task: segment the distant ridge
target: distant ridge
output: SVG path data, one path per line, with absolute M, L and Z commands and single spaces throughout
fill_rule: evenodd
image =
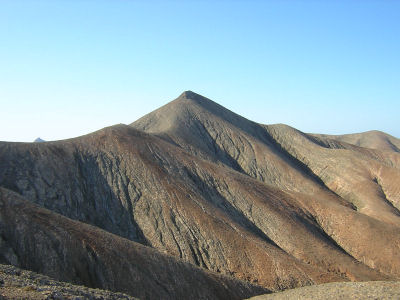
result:
M 35 143 L 36 143 L 47 142 L 39 137 L 35 139 L 34 142 Z
M 359 133 L 339 135 L 335 135 L 313 134 L 316 136 L 333 139 L 355 145 L 357 146 L 386 151 L 391 151 L 400 153 L 400 139 L 383 132 L 375 130 Z

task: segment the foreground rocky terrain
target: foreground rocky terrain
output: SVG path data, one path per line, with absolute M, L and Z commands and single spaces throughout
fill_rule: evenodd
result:
M 252 122 L 193 92 L 185 92 L 175 100 L 129 125 L 117 125 L 74 139 L 42 143 L 0 143 L 0 184 L 2 190 L 0 262 L 39 272 L 56 279 L 125 293 L 140 298 L 186 298 L 190 295 L 206 298 L 246 298 L 266 292 L 330 282 L 385 280 L 400 280 L 400 154 L 396 149 L 399 140 L 383 133 L 349 136 L 330 136 L 304 133 L 285 125 L 265 125 Z M 143 286 L 138 289 L 131 281 Z
M 253 300 L 333 300 L 351 299 L 358 300 L 389 300 L 400 299 L 400 282 L 387 282 L 378 281 L 374 282 L 357 282 L 335 283 L 330 283 L 293 289 L 282 292 L 258 296 L 249 299 Z
M 90 300 L 113 299 L 127 299 L 131 300 L 138 299 L 121 293 L 114 293 L 106 290 L 92 289 L 82 286 L 78 286 L 67 283 L 52 280 L 51 278 L 32 272 L 24 270 L 8 265 L 0 265 L 0 299 L 14 300 L 27 299 L 41 300 L 50 299 L 86 299 Z

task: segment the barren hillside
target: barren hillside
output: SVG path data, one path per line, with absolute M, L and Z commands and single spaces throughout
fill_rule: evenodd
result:
M 205 271 L 192 267 L 215 292 L 212 297 L 220 298 L 234 279 L 218 275 L 222 274 L 242 280 L 238 288 L 243 296 L 268 290 L 277 291 L 284 289 L 329 282 L 348 281 L 400 280 L 400 153 L 377 147 L 364 148 L 351 141 L 329 136 L 307 134 L 285 125 L 262 125 L 243 118 L 207 98 L 188 91 L 173 101 L 129 125 L 115 125 L 75 139 L 42 143 L 0 143 L 0 186 L 15 193 L 3 190 L 2 194 L 23 198 L 51 211 L 63 215 L 76 224 L 88 223 L 102 233 L 92 238 L 94 243 L 105 236 L 112 236 L 114 246 L 107 259 L 108 265 L 99 264 L 99 273 L 117 269 L 121 253 L 143 249 L 142 258 L 146 263 L 134 280 L 147 282 L 144 277 L 148 269 L 156 270 L 153 276 L 167 276 L 166 268 L 155 268 L 161 258 L 173 256 L 186 273 L 183 282 L 171 278 L 169 296 L 186 286 L 193 286 L 193 293 L 203 294 L 202 285 L 193 285 L 198 278 L 189 276 L 191 263 L 209 271 Z M 28 264 L 41 255 L 16 243 L 8 251 L 18 251 L 18 261 L 7 255 L 0 255 L 0 262 L 40 272 L 53 277 L 62 274 L 63 263 L 56 259 L 52 262 L 53 273 Z M 56 279 L 85 284 L 76 272 L 67 272 L 70 277 Z M 100 287 L 139 296 L 121 286 L 105 286 Z M 13 226 L 13 219 L 4 214 L 6 231 Z M 77 244 L 88 239 L 83 234 L 73 237 Z M 156 289 L 150 288 L 148 298 L 157 298 Z M 89 267 L 92 258 L 88 255 L 81 258 Z M 133 259 L 129 268 L 134 269 L 138 261 Z M 123 249 L 115 241 L 124 241 Z M 162 277 L 161 284 L 168 282 L 167 277 Z M 126 285 L 133 279 L 126 277 Z M 245 285 L 244 280 L 254 285 Z

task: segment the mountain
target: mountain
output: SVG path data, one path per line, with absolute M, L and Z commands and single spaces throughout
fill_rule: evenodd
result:
M 375 131 L 371 131 L 360 133 L 340 135 L 314 135 L 319 136 L 325 138 L 333 139 L 351 144 L 362 147 L 380 150 L 385 151 L 391 151 L 395 152 L 400 153 L 400 140 L 390 135 L 383 132 L 374 130 Z
M 332 192 L 341 196 L 342 200 L 368 215 L 394 223 L 399 224 L 399 219 L 393 215 L 399 215 L 399 188 L 391 178 L 399 178 L 400 156 L 396 153 L 387 153 L 356 147 L 328 138 L 319 138 L 305 134 L 286 125 L 261 125 L 242 118 L 208 99 L 190 92 L 186 92 L 174 101 L 131 124 L 136 128 L 158 136 L 176 144 L 192 154 L 230 167 L 240 172 L 284 190 L 295 191 L 313 195 L 317 191 Z M 372 205 L 378 206 L 375 210 L 370 207 Z M 350 159 L 356 163 L 349 163 Z M 371 163 L 374 167 L 371 172 Z M 361 186 L 359 180 L 363 181 Z M 360 170 L 361 165 L 364 170 Z
M 141 247 L 208 270 L 209 281 L 215 286 L 214 290 L 223 290 L 226 283 L 215 279 L 222 274 L 232 282 L 234 276 L 240 283 L 241 297 L 246 298 L 267 291 L 273 291 L 322 283 L 344 281 L 400 280 L 400 244 L 392 241 L 400 241 L 400 152 L 361 147 L 329 136 L 307 134 L 282 124 L 265 125 L 252 122 L 200 95 L 187 91 L 171 102 L 129 125 L 115 125 L 84 136 L 68 140 L 42 143 L 0 143 L 0 186 L 56 214 L 61 214 L 72 222 L 86 223 L 118 239 L 124 238 L 131 241 L 127 249 Z M 15 262 L 3 255 L 0 259 L 1 263 L 11 264 L 51 276 L 63 273 L 35 269 L 24 261 Z M 165 268 L 156 268 L 150 263 L 157 255 L 142 254 L 148 260 L 143 270 L 154 268 L 159 276 L 165 276 Z M 17 245 L 10 247 L 19 252 L 19 256 L 33 259 L 35 253 Z M 70 273 L 72 277 L 55 279 L 81 283 L 77 273 Z M 98 267 L 105 272 L 115 272 L 110 264 Z M 147 298 L 159 298 L 156 289 L 151 289 Z M 203 293 L 201 286 L 193 284 L 192 293 Z M 137 296 L 134 292 L 115 287 L 115 291 Z M 167 284 L 177 290 L 181 284 L 175 281 Z M 185 278 L 190 282 L 199 280 L 188 275 L 189 269 Z M 144 273 L 139 273 L 138 280 L 146 281 Z M 72 240 L 81 241 L 86 237 L 76 236 Z M 83 261 L 90 261 L 90 256 L 85 255 Z M 5 227 L 16 226 L 10 221 Z M 221 298 L 219 293 L 209 297 Z M 252 283 L 247 287 L 242 281 Z M 169 282 L 163 277 L 162 282 Z
M 42 139 L 39 137 L 34 140 L 35 143 L 46 142 L 46 141 Z

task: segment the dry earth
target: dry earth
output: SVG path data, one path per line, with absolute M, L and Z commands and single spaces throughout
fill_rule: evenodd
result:
M 82 299 L 94 300 L 111 299 L 109 300 L 125 299 L 130 300 L 137 299 L 121 293 L 113 293 L 109 291 L 96 289 L 92 289 L 82 286 L 73 285 L 68 283 L 56 281 L 46 276 L 35 273 L 30 271 L 22 270 L 13 266 L 7 265 L 0 265 L 0 299 L 12 300 L 29 299 L 38 300 L 57 299 L 84 300 Z
M 344 299 L 365 300 L 395 300 L 400 299 L 400 282 L 387 282 L 377 281 L 375 282 L 329 283 L 320 285 L 303 287 L 267 295 L 263 295 L 250 298 L 252 300 L 340 300 Z
M 400 152 L 400 140 L 390 135 L 380 131 L 372 130 L 374 131 L 367 131 L 369 132 L 351 134 L 339 135 L 325 135 L 317 134 L 314 136 L 319 136 L 324 138 L 328 138 L 362 147 L 374 149 L 386 151 Z

